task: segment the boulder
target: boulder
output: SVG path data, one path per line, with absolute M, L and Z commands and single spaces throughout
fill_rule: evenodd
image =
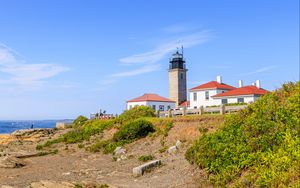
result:
M 39 182 L 35 182 L 31 183 L 29 187 L 32 188 L 71 188 L 75 187 L 74 184 L 73 184 L 66 182 L 59 183 L 54 181 L 44 180 L 43 180 Z
M 121 147 L 117 147 L 114 151 L 114 154 L 117 155 L 125 155 L 126 153 L 126 149 L 125 149 Z
M 47 136 L 54 133 L 54 130 L 50 128 L 38 128 L 34 129 L 25 129 L 17 130 L 10 134 L 13 136 L 18 137 L 30 137 L 36 135 L 43 136 Z
M 11 156 L 4 156 L 6 157 L 1 157 L 0 160 L 0 168 L 17 168 L 25 166 L 25 163 L 21 160 L 15 157 Z
M 175 145 L 178 149 L 181 145 L 183 143 L 179 140 L 177 140 Z
M 177 147 L 176 146 L 172 146 L 168 148 L 168 153 L 175 153 L 177 151 Z
M 135 177 L 143 175 L 146 170 L 157 166 L 160 165 L 161 165 L 161 160 L 154 160 L 152 161 L 151 161 L 137 167 L 133 168 L 133 176 L 135 176 Z

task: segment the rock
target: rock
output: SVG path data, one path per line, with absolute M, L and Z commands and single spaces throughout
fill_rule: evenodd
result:
M 114 151 L 114 154 L 117 155 L 125 155 L 126 151 L 127 150 L 121 147 L 117 147 Z
M 11 134 L 12 136 L 19 137 L 23 137 L 40 136 L 47 136 L 54 133 L 54 130 L 50 128 L 37 128 L 35 129 L 23 129 L 15 131 L 12 133 Z
M 75 185 L 67 182 L 58 183 L 54 181 L 43 180 L 39 182 L 34 182 L 30 184 L 30 188 L 73 188 L 74 186 Z
M 0 160 L 0 168 L 17 168 L 25 166 L 25 163 L 21 160 L 15 157 L 11 156 L 4 156 L 6 157 L 1 157 Z
M 70 122 L 56 122 L 56 128 L 59 129 L 64 129 L 71 128 L 73 124 Z
M 172 146 L 168 148 L 168 153 L 175 153 L 177 151 L 177 147 L 176 146 Z
M 14 188 L 14 187 L 7 185 L 2 185 L 0 188 Z
M 161 164 L 161 160 L 154 160 L 149 162 L 134 168 L 133 169 L 133 176 L 138 177 L 136 176 L 140 176 L 144 174 L 145 170 L 155 167 Z
M 175 145 L 178 149 L 181 145 L 183 143 L 179 140 L 177 140 Z

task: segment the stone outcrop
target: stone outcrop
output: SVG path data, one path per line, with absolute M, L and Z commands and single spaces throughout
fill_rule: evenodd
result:
M 25 163 L 21 160 L 15 157 L 11 156 L 3 156 L 5 157 L 0 157 L 0 168 L 18 168 L 26 165 L 25 164 Z
M 134 168 L 133 169 L 133 176 L 135 176 L 135 177 L 143 175 L 146 170 L 157 166 L 161 165 L 161 160 L 154 160 L 149 162 Z
M 12 136 L 19 137 L 30 137 L 36 135 L 43 136 L 47 136 L 54 133 L 54 130 L 50 128 L 38 128 L 34 129 L 23 129 L 15 131 L 12 133 L 11 134 Z
M 31 183 L 29 187 L 27 188 L 74 188 L 75 186 L 76 185 L 66 182 L 58 183 L 58 182 L 46 180 L 41 180 L 43 181 L 35 182 Z

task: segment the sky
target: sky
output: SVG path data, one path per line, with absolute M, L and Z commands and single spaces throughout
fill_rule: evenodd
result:
M 177 47 L 184 46 L 184 55 L 186 60 L 188 89 L 215 79 L 217 75 L 222 75 L 224 83 L 236 86 L 241 78 L 246 86 L 259 79 L 263 88 L 272 91 L 287 81 L 299 81 L 299 0 L 291 0 L 163 0 L 142 1 L 138 0 L 88 0 L 0 0 L 0 120 L 22 120 L 74 118 L 81 114 L 86 116 L 101 109 L 113 114 L 120 113 L 125 109 L 126 101 L 146 93 L 155 93 L 168 98 L 168 66 L 170 57 Z

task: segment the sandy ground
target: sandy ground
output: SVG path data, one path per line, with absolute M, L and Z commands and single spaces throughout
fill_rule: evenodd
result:
M 94 153 L 87 152 L 84 148 L 79 149 L 78 144 L 68 145 L 68 147 L 62 144 L 58 146 L 59 150 L 58 154 L 54 154 L 42 156 L 31 157 L 23 159 L 26 165 L 20 168 L 0 168 L 0 185 L 9 185 L 15 187 L 27 187 L 33 182 L 44 180 L 53 180 L 57 182 L 65 182 L 85 184 L 91 183 L 102 184 L 106 184 L 112 187 L 128 187 L 132 188 L 149 187 L 198 187 L 205 182 L 205 172 L 190 164 L 185 159 L 184 154 L 192 142 L 200 136 L 199 127 L 203 126 L 210 127 L 211 121 L 197 122 L 181 122 L 175 123 L 173 128 L 169 131 L 169 136 L 165 138 L 161 136 L 144 138 L 125 146 L 127 159 L 116 162 L 113 158 L 112 154 L 103 154 L 102 152 Z M 17 152 L 15 151 L 35 152 L 37 141 L 15 141 L 7 135 L 0 135 L 0 151 L 4 151 Z M 138 160 L 138 156 L 150 154 L 162 161 L 162 165 L 139 177 L 132 177 L 132 168 L 144 164 Z M 162 141 L 168 147 L 174 145 L 177 140 L 183 141 L 177 152 L 172 154 L 167 152 L 159 153 L 162 146 Z M 53 137 L 63 133 L 59 132 Z M 107 134 L 111 134 L 108 130 Z M 214 124 L 217 121 L 213 120 Z M 104 137 L 109 137 L 105 134 Z M 221 121 L 220 118 L 217 122 Z

